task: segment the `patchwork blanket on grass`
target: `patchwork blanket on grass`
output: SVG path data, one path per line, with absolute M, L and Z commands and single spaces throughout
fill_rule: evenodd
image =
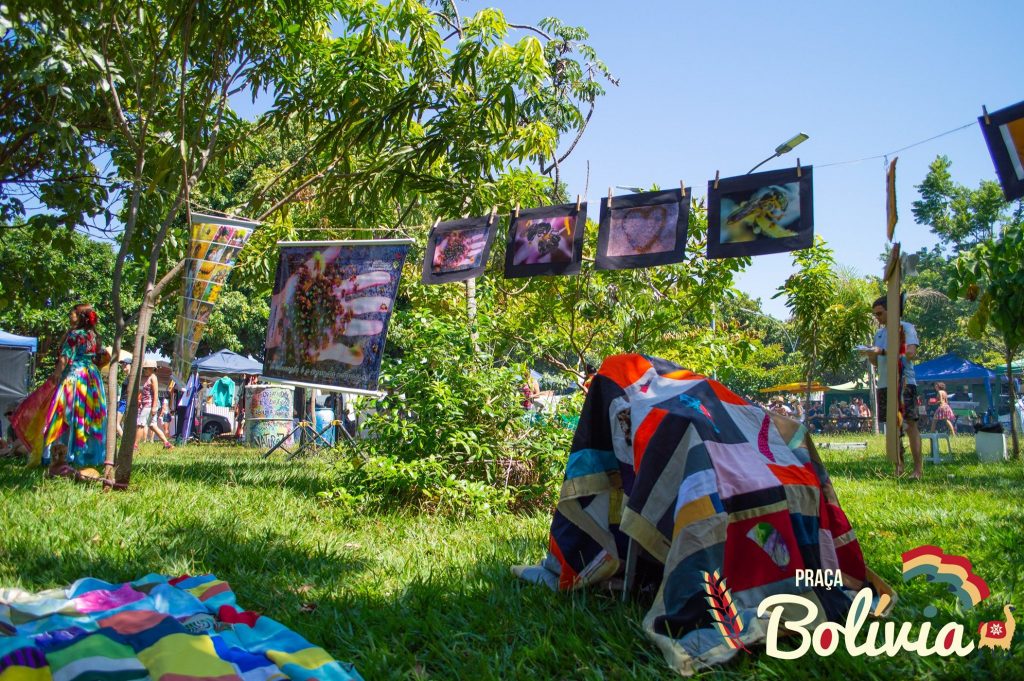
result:
M 541 565 L 512 568 L 516 576 L 564 591 L 579 588 L 621 575 L 631 540 L 641 557 L 636 585 L 657 588 L 657 595 L 642 624 L 673 669 L 686 676 L 700 668 L 722 662 L 764 640 L 768 622 L 755 614 L 763 598 L 777 594 L 798 594 L 814 602 L 825 619 L 843 621 L 856 591 L 867 585 L 896 601 L 891 589 L 867 569 L 857 541 L 809 436 L 800 424 L 752 405 L 718 382 L 684 370 L 669 362 L 633 354 L 608 357 L 591 384 L 575 435 L 551 529 L 548 555 Z M 844 588 L 796 586 L 796 570 L 840 569 Z M 728 617 L 717 616 L 709 604 L 728 588 L 735 607 L 723 607 Z
M 352 666 L 339 663 L 323 650 L 272 619 L 239 609 L 229 585 L 211 575 L 173 578 L 152 574 L 131 583 L 115 584 L 92 578 L 78 580 L 68 588 L 32 593 L 17 589 L 0 589 L 0 681 L 42 680 L 71 681 L 91 679 L 175 681 L 202 679 L 261 681 L 296 679 L 349 681 L 362 679 Z

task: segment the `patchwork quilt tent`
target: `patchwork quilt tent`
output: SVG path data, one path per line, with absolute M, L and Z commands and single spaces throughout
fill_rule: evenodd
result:
M 754 406 L 719 383 L 663 360 L 631 354 L 607 357 L 591 385 L 575 435 L 551 529 L 547 556 L 540 566 L 513 567 L 516 576 L 560 590 L 573 590 L 606 581 L 622 573 L 630 545 L 643 559 L 636 586 L 658 591 L 642 625 L 674 670 L 686 676 L 705 666 L 726 662 L 741 649 L 750 649 L 765 639 L 769 617 L 757 618 L 757 607 L 766 596 L 795 593 L 815 603 L 822 618 L 843 622 L 856 592 L 869 585 L 876 595 L 889 594 L 891 607 L 897 598 L 890 588 L 867 568 L 858 542 L 804 426 Z M 799 570 L 840 570 L 844 588 L 797 586 L 795 576 Z M 729 616 L 725 623 L 708 604 L 723 595 Z

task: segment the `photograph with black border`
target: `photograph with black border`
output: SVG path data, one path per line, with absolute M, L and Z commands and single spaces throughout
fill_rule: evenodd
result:
M 707 256 L 711 258 L 742 257 L 787 252 L 807 248 L 813 245 L 813 175 L 811 165 L 712 180 L 708 184 L 708 223 Z
M 468 218 L 439 223 L 431 230 L 426 247 L 422 271 L 422 280 L 424 284 L 438 284 L 475 278 L 481 276 L 485 270 L 498 222 L 496 214 L 480 217 Z
M 674 189 L 629 194 L 612 197 L 610 208 L 608 200 L 602 200 L 595 266 L 596 270 L 616 270 L 672 264 L 684 261 L 688 226 L 690 190 Z
M 513 213 L 510 218 L 506 250 L 505 277 L 510 278 L 556 275 L 572 275 L 580 273 L 587 209 L 587 202 L 582 202 L 519 210 L 518 215 Z

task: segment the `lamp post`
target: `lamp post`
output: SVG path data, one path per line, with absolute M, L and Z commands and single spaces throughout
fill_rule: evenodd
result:
M 799 133 L 776 147 L 773 155 L 765 159 L 753 167 L 747 174 L 751 174 L 758 168 L 765 163 L 773 159 L 791 151 L 797 146 L 810 138 L 804 133 Z

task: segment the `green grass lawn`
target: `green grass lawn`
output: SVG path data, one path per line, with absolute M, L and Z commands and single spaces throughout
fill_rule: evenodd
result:
M 213 573 L 231 583 L 241 605 L 280 620 L 342 660 L 352 662 L 365 678 L 489 679 L 494 678 L 659 679 L 673 676 L 640 627 L 646 603 L 623 604 L 605 592 L 558 594 L 513 579 L 509 565 L 538 562 L 545 550 L 549 515 L 503 515 L 464 522 L 408 513 L 356 518 L 318 500 L 317 493 L 330 487 L 326 460 L 264 461 L 253 451 L 219 444 L 180 448 L 166 453 L 144 445 L 128 493 L 101 494 L 98 487 L 48 479 L 9 460 L 0 462 L 0 500 L 3 521 L 0 542 L 0 586 L 36 590 L 64 585 L 86 575 L 124 582 L 149 573 Z M 822 451 L 842 503 L 858 535 L 869 565 L 900 593 L 894 619 L 924 622 L 923 608 L 933 604 L 940 610 L 931 622 L 961 621 L 973 638 L 980 620 L 1001 619 L 1004 602 L 1024 606 L 1024 471 L 1022 463 L 974 464 L 972 437 L 955 439 L 955 462 L 927 468 L 924 482 L 894 480 L 882 453 L 883 439 L 870 435 L 868 451 Z M 975 652 L 965 658 L 942 659 L 903 653 L 892 659 L 850 658 L 842 649 L 829 659 L 808 655 L 797 661 L 772 660 L 762 650 L 704 674 L 703 678 L 796 679 L 800 678 L 897 679 L 1024 678 L 1024 644 L 1019 633 L 1011 653 Z M 970 558 L 993 594 L 972 611 L 961 611 L 953 595 L 922 578 L 902 583 L 900 553 L 926 543 Z

